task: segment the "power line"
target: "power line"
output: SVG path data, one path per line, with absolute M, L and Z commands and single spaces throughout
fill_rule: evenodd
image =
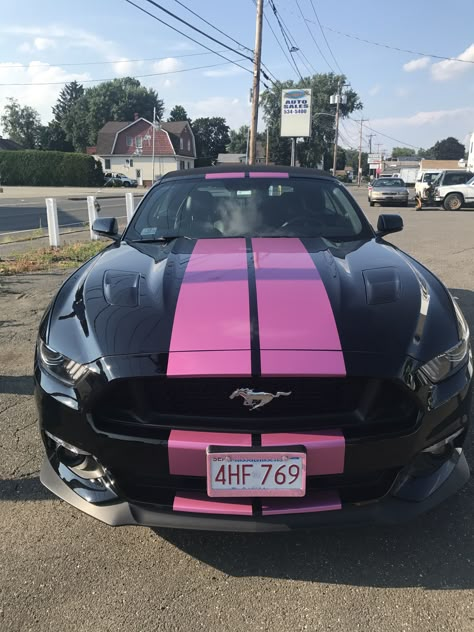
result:
M 298 0 L 296 0 L 296 4 L 300 13 L 304 23 L 311 37 L 321 56 L 326 63 L 333 72 L 335 72 L 331 65 L 328 61 L 321 49 L 317 41 L 314 36 L 314 35 L 307 22 L 305 18 Z
M 411 144 L 383 133 L 376 129 L 368 125 L 364 124 L 364 127 L 374 132 L 378 135 L 385 137 L 391 140 L 401 144 L 403 146 L 409 147 L 415 149 L 420 149 L 420 147 Z M 361 122 L 354 119 L 353 120 L 350 116 L 350 120 L 357 122 Z
M 408 49 L 401 48 L 365 39 L 355 35 L 339 31 L 325 25 L 323 28 L 340 35 L 372 45 L 388 49 L 420 56 L 456 62 L 474 64 L 474 60 L 470 60 L 450 57 L 429 53 L 425 53 Z M 315 23 L 310 20 L 306 20 L 313 23 Z
M 243 69 L 251 74 L 253 74 L 252 70 L 243 66 L 235 61 L 230 59 L 222 54 L 210 48 L 206 45 L 180 30 L 174 27 L 142 7 L 136 4 L 131 0 L 124 0 L 129 4 L 171 29 L 202 47 L 224 59 L 228 62 L 233 64 Z M 241 55 L 243 53 L 238 53 Z
M 295 50 L 294 51 L 300 58 L 302 62 L 306 67 L 309 73 L 315 73 L 317 72 L 315 68 L 306 56 L 302 50 L 296 43 L 295 39 L 291 33 L 290 30 L 284 21 L 283 17 L 279 14 L 280 19 L 283 26 L 286 31 L 287 36 L 290 43 Z M 276 7 L 274 0 L 272 0 L 272 4 Z
M 286 33 L 281 20 L 277 9 L 273 1 L 274 0 L 268 0 L 269 5 L 273 12 L 275 18 L 277 22 L 283 37 L 283 39 L 292 58 L 298 74 L 302 83 L 304 80 L 296 62 L 293 56 L 293 54 L 297 51 L 297 47 L 292 44 Z
M 39 67 L 44 66 L 48 67 L 57 66 L 61 67 L 68 66 L 103 65 L 108 64 L 153 61 L 159 61 L 169 59 L 170 55 L 166 57 L 154 58 L 128 59 L 122 59 L 103 61 L 84 62 L 64 63 L 60 62 L 54 63 L 39 62 L 38 66 L 36 64 L 32 67 Z M 172 57 L 176 59 L 181 58 L 197 56 L 202 56 L 211 54 L 210 52 L 201 52 L 199 53 L 191 53 L 180 55 L 173 55 Z M 27 68 L 31 67 L 31 64 L 6 64 L 0 63 L 0 68 L 16 68 L 23 67 Z M 226 52 L 224 51 L 216 51 L 219 52 Z M 213 50 L 212 54 L 215 54 Z
M 226 37 L 242 48 L 248 51 L 253 54 L 254 50 L 244 45 L 229 35 L 201 16 L 182 2 L 179 0 L 175 0 L 175 2 L 184 8 L 196 17 L 208 25 L 212 28 Z
M 201 70 L 226 65 L 234 62 L 228 61 L 230 62 L 222 62 L 215 64 L 183 69 L 156 73 L 151 73 L 139 75 L 134 75 L 134 78 L 143 78 L 174 74 L 175 74 L 197 70 Z M 70 79 L 66 81 L 48 82 L 22 83 L 1 83 L 0 87 L 15 86 L 31 86 L 54 85 L 62 85 L 69 83 Z M 110 81 L 120 78 L 115 77 L 113 78 L 109 78 L 91 79 L 81 80 L 80 83 L 86 83 Z
M 341 73 L 344 74 L 344 73 L 335 57 L 327 39 L 323 29 L 317 12 L 314 4 L 313 0 L 310 0 L 311 5 L 319 26 L 322 34 L 327 46 L 330 53 L 336 65 Z
M 153 0 L 144 0 L 147 2 L 168 15 L 180 22 L 184 24 L 189 28 L 199 33 L 199 34 L 231 51 L 240 55 L 253 63 L 253 58 L 239 51 L 238 51 L 217 39 L 188 22 L 167 9 L 163 7 Z
M 283 47 L 270 22 L 264 11 L 264 18 L 274 37 L 277 43 L 289 64 L 298 76 L 299 73 L 297 68 L 292 57 L 289 57 L 287 53 Z M 252 0 L 254 4 L 255 4 L 255 0 Z

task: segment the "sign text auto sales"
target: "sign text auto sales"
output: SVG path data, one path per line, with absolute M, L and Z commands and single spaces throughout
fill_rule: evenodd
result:
M 311 89 L 282 89 L 281 114 L 281 130 L 280 135 L 284 137 L 307 137 L 311 135 L 311 100 L 312 94 Z

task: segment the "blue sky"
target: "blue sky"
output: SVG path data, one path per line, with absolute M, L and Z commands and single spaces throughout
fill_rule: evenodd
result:
M 398 47 L 425 52 L 426 56 L 398 52 L 369 45 L 330 31 L 325 32 L 335 58 L 364 103 L 363 117 L 378 131 L 415 146 L 430 146 L 438 139 L 452 135 L 464 141 L 467 134 L 474 131 L 474 64 L 445 62 L 429 57 L 429 53 L 474 60 L 474 2 L 466 0 L 426 0 L 377 3 L 368 0 L 332 2 L 313 0 L 322 24 L 337 30 Z M 61 85 L 33 85 L 38 83 L 111 78 L 128 75 L 136 76 L 180 70 L 225 62 L 214 54 L 194 55 L 206 51 L 121 0 L 24 0 L 22 4 L 3 2 L 0 29 L 0 84 L 25 83 L 21 86 L 0 86 L 0 109 L 11 95 L 39 110 L 44 123 L 48 121 Z M 247 123 L 250 112 L 248 98 L 252 75 L 232 65 L 220 65 L 213 68 L 142 78 L 143 84 L 157 89 L 168 110 L 177 103 L 184 105 L 191 117 L 223 115 L 232 127 Z M 182 0 L 185 4 L 249 48 L 254 47 L 255 7 L 252 0 Z M 304 23 L 295 0 L 274 0 L 284 22 L 310 64 L 319 72 L 330 71 L 329 67 L 318 51 L 306 27 L 310 27 L 328 62 L 336 67 L 317 24 Z M 296 77 L 265 22 L 263 37 L 263 61 L 276 77 L 283 80 Z M 161 4 L 219 39 L 223 37 L 198 20 L 174 0 L 158 0 Z M 358 145 L 356 123 L 345 121 L 341 130 L 343 145 Z M 134 1 L 179 28 L 191 32 L 142 0 Z M 298 0 L 304 16 L 316 22 L 310 0 Z M 386 150 L 399 143 L 380 135 L 372 140 Z M 266 1 L 266 14 L 281 42 L 281 35 Z M 300 56 L 294 55 L 302 74 L 309 74 Z M 207 41 L 210 48 L 224 49 Z M 153 61 L 128 61 L 147 58 Z M 363 134 L 365 144 L 369 129 Z

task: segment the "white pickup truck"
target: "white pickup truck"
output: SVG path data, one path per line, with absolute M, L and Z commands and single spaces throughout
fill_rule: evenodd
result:
M 417 175 L 415 183 L 415 195 L 423 197 L 424 192 L 425 190 L 441 172 L 441 170 L 420 170 Z

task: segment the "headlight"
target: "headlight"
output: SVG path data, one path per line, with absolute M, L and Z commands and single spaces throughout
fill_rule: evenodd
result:
M 67 384 L 72 385 L 76 383 L 90 370 L 89 366 L 78 363 L 48 347 L 42 340 L 39 340 L 37 345 L 39 362 L 46 371 Z
M 422 366 L 420 370 L 428 377 L 430 381 L 436 383 L 441 381 L 457 370 L 467 359 L 470 353 L 469 336 L 469 329 L 462 312 L 454 299 L 453 303 L 457 318 L 460 341 L 450 349 Z

